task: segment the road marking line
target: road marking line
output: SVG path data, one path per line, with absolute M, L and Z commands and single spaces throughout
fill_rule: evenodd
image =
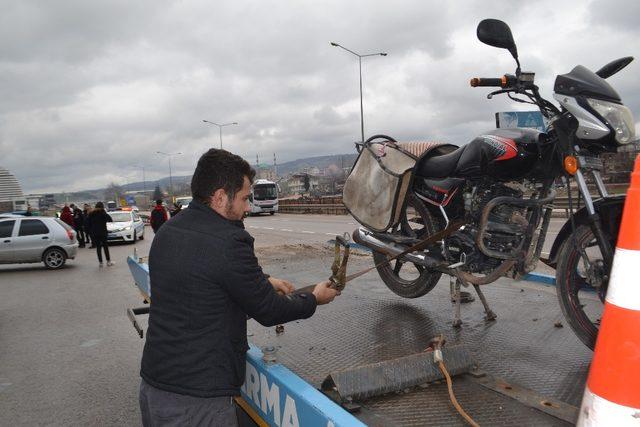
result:
M 270 227 L 263 227 L 263 229 L 270 230 L 274 230 L 274 228 Z
M 280 229 L 280 231 L 291 232 L 293 232 L 293 230 L 289 229 Z
M 311 234 L 316 234 L 315 232 L 311 231 L 301 231 L 302 233 Z
M 325 233 L 325 235 L 331 236 L 335 236 L 335 234 L 331 233 Z

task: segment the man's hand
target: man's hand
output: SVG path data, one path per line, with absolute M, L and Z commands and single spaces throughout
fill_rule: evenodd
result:
M 269 281 L 276 292 L 285 295 L 292 293 L 296 288 L 289 281 L 272 277 L 269 277 Z
M 331 288 L 331 281 L 325 281 L 317 284 L 312 292 L 316 299 L 318 305 L 323 305 L 333 301 L 336 296 L 341 294 L 335 289 Z

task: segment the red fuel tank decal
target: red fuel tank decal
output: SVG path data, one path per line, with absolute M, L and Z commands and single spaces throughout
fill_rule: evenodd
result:
M 497 151 L 498 157 L 495 158 L 496 161 L 508 160 L 516 156 L 518 152 L 517 146 L 514 140 L 508 138 L 492 135 L 483 135 L 482 137 L 485 142 L 493 147 Z

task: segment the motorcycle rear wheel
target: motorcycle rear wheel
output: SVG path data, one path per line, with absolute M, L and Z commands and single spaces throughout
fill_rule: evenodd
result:
M 441 276 L 441 273 L 429 270 L 420 265 L 401 261 L 397 259 L 377 267 L 378 272 L 385 285 L 395 294 L 405 298 L 418 298 L 428 293 L 434 288 Z M 442 229 L 439 222 L 429 211 L 422 201 L 413 194 L 409 194 L 406 206 L 401 214 L 401 219 L 396 231 L 405 236 L 422 239 Z M 373 258 L 376 265 L 382 263 L 391 256 L 373 251 Z
M 579 339 L 590 349 L 594 349 L 599 328 L 600 318 L 604 307 L 603 303 L 608 281 L 609 272 L 605 270 L 602 254 L 597 243 L 594 235 L 589 226 L 581 225 L 576 228 L 575 237 L 571 235 L 563 245 L 560 252 L 556 275 L 557 296 L 563 313 L 570 326 Z M 582 249 L 588 259 L 590 266 L 586 266 L 578 247 Z M 597 287 L 593 284 L 594 277 L 599 282 Z

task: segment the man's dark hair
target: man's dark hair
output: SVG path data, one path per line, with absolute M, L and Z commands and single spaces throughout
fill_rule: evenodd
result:
M 215 191 L 221 188 L 225 190 L 230 199 L 234 198 L 236 193 L 243 187 L 245 175 L 252 183 L 255 176 L 255 172 L 251 167 L 247 161 L 236 155 L 221 149 L 211 149 L 203 154 L 199 160 L 191 181 L 191 189 L 193 198 L 207 204 Z
M 162 203 L 163 203 L 161 199 L 157 199 L 159 200 L 156 200 L 156 205 L 162 205 Z

